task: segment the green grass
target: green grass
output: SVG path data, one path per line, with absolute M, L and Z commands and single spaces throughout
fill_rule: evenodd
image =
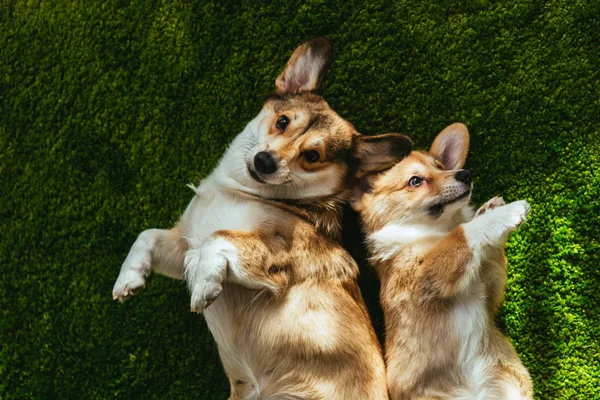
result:
M 139 1 L 107 1 L 75 0 L 67 2 L 3 0 L 0 4 L 0 382 L 0 399 L 225 398 L 229 392 L 214 343 L 201 317 L 189 312 L 187 291 L 181 282 L 153 275 L 147 289 L 123 306 L 111 300 L 111 288 L 131 244 L 142 229 L 171 226 L 193 194 L 185 185 L 209 174 L 228 143 L 256 113 L 295 46 L 318 34 L 332 39 L 335 58 L 322 92 L 333 107 L 363 133 L 402 132 L 411 136 L 418 147 L 428 147 L 436 133 L 451 122 L 464 121 L 471 130 L 472 146 L 467 167 L 474 171 L 476 203 L 500 193 L 508 200 L 527 199 L 533 204 L 529 220 L 508 244 L 509 280 L 501 322 L 533 377 L 537 399 L 600 399 L 600 47 L 600 1 L 553 1 L 335 1 L 283 2 L 262 7 L 255 2 Z M 376 304 L 372 283 L 362 279 L 370 305 Z

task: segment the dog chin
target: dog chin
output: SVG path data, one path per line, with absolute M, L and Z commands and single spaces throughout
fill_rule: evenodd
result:
M 450 200 L 445 203 L 444 208 L 451 213 L 464 207 L 468 205 L 470 201 L 471 195 L 471 191 L 470 189 L 455 198 Z
M 261 174 L 253 170 L 252 168 L 248 167 L 247 170 L 248 174 L 252 179 L 254 181 L 262 185 L 267 185 L 276 186 L 285 185 L 291 182 L 291 179 L 285 179 L 285 177 L 276 177 L 274 180 L 270 175 L 267 177 L 262 176 Z
M 246 170 L 248 171 L 248 175 L 255 181 L 261 184 L 265 184 L 268 183 L 264 181 L 256 172 L 249 168 Z

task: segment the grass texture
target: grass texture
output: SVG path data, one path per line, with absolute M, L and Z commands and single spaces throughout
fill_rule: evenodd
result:
M 572 0 L 446 1 L 284 1 L 275 3 L 186 0 L 30 1 L 2 0 L 0 8 L 0 398 L 163 399 L 226 398 L 229 389 L 213 341 L 201 316 L 189 312 L 189 296 L 183 283 L 153 275 L 146 290 L 124 305 L 111 301 L 111 288 L 130 246 L 143 229 L 173 225 L 193 194 L 184 184 L 198 181 L 214 168 L 227 144 L 261 108 L 263 96 L 273 89 L 275 78 L 296 46 L 314 36 L 326 36 L 332 40 L 335 58 L 321 93 L 333 107 L 365 134 L 400 131 L 412 137 L 416 147 L 427 147 L 442 128 L 455 121 L 467 123 L 473 139 L 467 167 L 475 173 L 475 203 L 501 193 L 507 200 L 526 199 L 533 205 L 529 220 L 508 243 L 509 279 L 501 322 L 533 378 L 538 399 L 600 399 L 600 46 L 600 2 Z M 369 305 L 377 304 L 372 273 L 363 265 L 363 285 Z M 381 328 L 381 315 L 374 309 L 375 323 Z

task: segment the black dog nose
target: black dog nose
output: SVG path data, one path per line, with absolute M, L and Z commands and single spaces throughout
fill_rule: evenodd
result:
M 254 156 L 254 165 L 257 171 L 264 174 L 271 174 L 275 172 L 277 168 L 276 164 L 272 157 L 266 152 L 260 152 Z
M 470 184 L 472 181 L 472 175 L 470 171 L 465 169 L 466 170 L 461 170 L 456 173 L 455 178 L 459 181 L 460 181 L 466 184 Z

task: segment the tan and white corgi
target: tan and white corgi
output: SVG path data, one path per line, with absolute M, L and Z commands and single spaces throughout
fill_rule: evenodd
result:
M 524 200 L 505 205 L 501 198 L 490 199 L 475 215 L 469 205 L 472 187 L 471 172 L 462 168 L 468 154 L 469 138 L 467 128 L 461 124 L 453 124 L 442 131 L 436 138 L 429 152 L 415 151 L 386 172 L 364 176 L 353 197 L 353 207 L 360 213 L 371 259 L 381 281 L 381 302 L 384 313 L 386 334 L 385 349 L 388 387 L 392 399 L 532 399 L 532 383 L 530 377 L 511 344 L 495 325 L 494 320 L 503 299 L 503 291 L 506 281 L 506 260 L 503 249 L 509 235 L 525 220 L 529 207 Z
M 276 81 L 276 92 L 268 98 L 262 110 L 233 141 L 213 173 L 194 189 L 196 194 L 175 227 L 169 230 L 151 229 L 141 233 L 124 262 L 113 290 L 114 299 L 124 300 L 143 287 L 151 271 L 187 281 L 191 290 L 191 310 L 202 312 L 217 343 L 223 365 L 231 385 L 231 399 L 388 399 L 382 354 L 357 284 L 358 266 L 340 244 L 340 211 L 351 190 L 350 182 L 357 171 L 372 172 L 389 167 L 410 152 L 410 141 L 402 135 L 391 134 L 362 138 L 352 125 L 334 112 L 322 98 L 314 93 L 324 76 L 330 57 L 329 41 L 318 38 L 299 46 Z

